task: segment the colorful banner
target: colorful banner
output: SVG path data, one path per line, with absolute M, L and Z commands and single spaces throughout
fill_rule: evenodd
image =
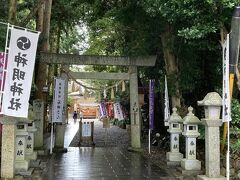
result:
M 62 123 L 63 121 L 62 116 L 63 112 L 64 100 L 64 94 L 65 80 L 58 78 L 56 79 L 55 80 L 54 91 L 53 108 L 53 113 L 52 111 L 53 115 L 52 122 L 58 122 Z
M 124 118 L 123 112 L 121 106 L 122 105 L 118 102 L 119 103 L 115 103 L 113 104 L 114 108 L 114 112 L 115 118 L 119 120 L 123 120 Z
M 34 67 L 35 63 L 35 59 L 39 34 L 13 28 L 11 30 L 11 34 L 9 46 L 8 59 L 7 65 L 8 69 L 6 76 L 6 80 L 4 89 L 3 104 L 3 114 L 10 116 L 27 118 L 28 114 L 29 98 L 31 89 L 33 72 Z
M 3 114 L 2 104 L 3 96 L 4 86 L 6 78 L 7 66 L 7 54 L 6 56 L 4 52 L 0 52 L 0 94 L 1 92 L 0 97 L 0 114 Z
M 232 121 L 231 120 L 231 101 L 230 92 L 229 75 L 229 35 L 228 33 L 226 40 L 223 44 L 223 93 L 222 97 L 223 101 L 222 120 L 224 122 Z
M 169 119 L 170 115 L 169 104 L 168 89 L 167 84 L 167 79 L 165 75 L 165 90 L 164 105 L 164 124 L 165 126 L 169 126 Z
M 4 52 L 0 52 L 0 90 L 1 92 L 4 91 L 4 87 L 6 75 L 7 65 L 7 54 L 6 56 L 6 60 L 4 60 L 5 56 L 5 53 Z
M 101 107 L 99 107 L 100 111 L 100 117 L 102 118 L 107 117 L 107 113 L 106 104 L 103 102 L 101 102 L 99 106 Z
M 150 80 L 149 85 L 149 129 L 153 130 L 154 128 L 154 90 L 155 82 L 154 80 Z

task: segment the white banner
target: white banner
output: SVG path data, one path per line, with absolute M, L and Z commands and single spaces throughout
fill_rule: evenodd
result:
M 115 118 L 119 120 L 123 120 L 124 118 L 121 106 L 119 102 L 117 103 L 115 103 L 113 104 L 114 108 L 114 112 Z
M 231 101 L 230 92 L 229 75 L 229 35 L 228 33 L 226 40 L 223 44 L 223 93 L 222 97 L 223 101 L 222 120 L 224 122 L 232 121 L 231 120 Z
M 169 126 L 169 121 L 168 123 L 170 115 L 169 104 L 168 90 L 167 83 L 167 79 L 165 75 L 165 91 L 164 106 L 164 124 L 165 126 Z
M 8 116 L 21 117 L 27 118 L 28 114 L 29 98 L 31 89 L 33 72 L 34 67 L 35 63 L 35 59 L 39 34 L 13 28 L 12 27 L 11 34 L 8 56 L 8 60 L 7 64 L 8 70 L 6 75 L 6 79 L 3 100 L 3 113 Z
M 65 80 L 61 79 L 55 79 L 54 94 L 53 105 L 53 109 L 52 114 L 53 112 L 52 118 L 52 122 L 58 122 L 62 123 L 63 120 L 62 119 L 63 110 L 64 102 L 64 92 Z

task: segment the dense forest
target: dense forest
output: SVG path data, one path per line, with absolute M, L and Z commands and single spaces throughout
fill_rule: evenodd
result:
M 200 117 L 202 113 L 196 104 L 197 100 L 201 100 L 209 92 L 215 91 L 222 94 L 222 49 L 221 45 L 227 33 L 229 33 L 231 28 L 231 17 L 235 6 L 239 4 L 239 0 L 126 0 L 71 0 L 67 1 L 63 0 L 2 0 L 0 3 L 0 21 L 4 23 L 8 23 L 37 30 L 42 32 L 39 43 L 38 50 L 59 53 L 68 53 L 92 55 L 137 56 L 157 55 L 157 59 L 155 67 L 151 68 L 139 68 L 139 84 L 142 86 L 148 86 L 149 79 L 155 79 L 157 85 L 156 90 L 156 108 L 162 110 L 155 113 L 158 119 L 163 119 L 163 114 L 164 104 L 163 100 L 164 90 L 164 76 L 167 74 L 169 94 L 171 98 L 171 107 L 177 106 L 182 116 L 186 114 L 187 107 L 191 105 L 195 108 L 196 114 Z M 33 86 L 34 98 L 42 98 L 43 94 L 39 91 L 45 83 L 52 83 L 52 77 L 59 73 L 59 65 L 52 65 L 40 64 L 37 58 L 35 70 L 35 81 Z M 237 84 L 237 79 L 234 87 L 233 100 L 233 119 L 232 126 L 238 127 L 240 119 L 238 114 L 240 105 L 238 100 L 239 98 L 239 92 Z M 0 50 L 4 50 L 5 43 L 6 25 L 0 23 Z M 119 71 L 119 69 L 111 67 L 91 67 L 90 70 L 101 71 Z

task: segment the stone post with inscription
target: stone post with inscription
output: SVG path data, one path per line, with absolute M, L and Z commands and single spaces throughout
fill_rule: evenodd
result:
M 202 101 L 198 101 L 198 105 L 203 106 L 204 106 L 205 116 L 205 118 L 201 119 L 202 122 L 205 126 L 205 163 L 206 175 L 198 175 L 197 179 L 202 180 L 206 180 L 213 179 L 215 180 L 226 179 L 226 178 L 220 175 L 220 132 L 219 128 L 222 124 L 222 120 L 220 119 L 220 115 L 222 103 L 222 99 L 219 94 L 215 92 L 211 92 L 206 95 Z
M 178 115 L 177 110 L 177 108 L 173 108 L 173 112 L 169 119 L 169 129 L 167 130 L 170 134 L 170 152 L 167 152 L 167 164 L 170 165 L 180 165 L 181 159 L 183 158 L 183 154 L 179 152 L 179 134 L 183 133 L 182 132 L 182 122 L 183 122 L 182 118 Z
M 26 140 L 28 136 L 27 127 L 27 123 L 20 123 L 20 121 L 17 125 L 16 138 L 16 147 L 15 158 L 16 156 L 15 167 L 16 171 L 20 170 L 24 170 L 27 171 L 29 167 L 29 160 L 26 160 L 26 155 L 25 157 L 26 151 Z
M 1 117 L 1 123 L 3 124 L 2 129 L 2 140 L 1 159 L 1 178 L 13 178 L 15 174 L 15 163 L 16 141 L 16 130 L 17 118 L 12 117 L 8 116 L 3 116 L 5 117 Z
M 26 159 L 32 160 L 36 160 L 37 158 L 37 154 L 34 150 L 34 133 L 38 130 L 35 127 L 35 123 L 33 122 L 30 123 L 29 122 L 27 127 L 28 135 L 26 141 Z
M 201 173 L 201 161 L 197 160 L 196 157 L 196 139 L 200 134 L 198 131 L 198 124 L 202 123 L 201 122 L 193 113 L 193 108 L 191 107 L 188 108 L 189 113 L 183 119 L 184 128 L 184 132 L 182 133 L 186 138 L 185 142 L 186 144 L 186 156 L 185 158 L 181 160 L 182 174 L 191 175 L 197 175 Z
M 33 105 L 34 119 L 35 127 L 37 130 L 34 134 L 34 140 L 35 138 L 34 145 L 34 149 L 38 151 L 38 154 L 42 154 L 44 153 L 43 140 L 43 132 L 44 114 L 44 102 L 42 100 L 38 99 L 33 101 Z

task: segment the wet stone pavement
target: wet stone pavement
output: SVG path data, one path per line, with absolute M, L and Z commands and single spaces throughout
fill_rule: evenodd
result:
M 46 173 L 42 178 L 50 180 L 52 179 L 63 180 L 73 179 L 71 180 L 79 180 L 83 179 L 90 180 L 126 180 L 159 179 L 169 179 L 169 176 L 166 172 L 150 162 L 137 153 L 133 153 L 122 150 L 118 148 L 100 148 L 80 147 L 82 148 L 69 147 L 67 153 L 63 154 L 55 154 L 51 161 L 50 172 Z
M 180 176 L 178 177 L 175 172 L 170 169 L 166 166 L 166 162 L 161 159 L 157 161 L 162 165 L 157 165 L 152 161 L 148 158 L 144 157 L 142 153 L 129 152 L 126 147 L 106 147 L 69 147 L 72 140 L 78 130 L 78 123 L 73 123 L 75 122 L 71 121 L 66 125 L 65 136 L 65 147 L 67 147 L 68 151 L 67 153 L 59 153 L 46 156 L 38 157 L 44 165 L 40 168 L 35 168 L 33 174 L 30 176 L 26 176 L 22 179 L 37 180 L 101 180 L 140 180 L 149 179 L 153 180 L 158 179 L 168 180 L 183 179 L 187 179 Z M 47 146 L 49 139 L 45 137 L 45 145 Z M 161 154 L 163 160 L 166 155 Z M 190 180 L 194 178 L 186 178 Z

